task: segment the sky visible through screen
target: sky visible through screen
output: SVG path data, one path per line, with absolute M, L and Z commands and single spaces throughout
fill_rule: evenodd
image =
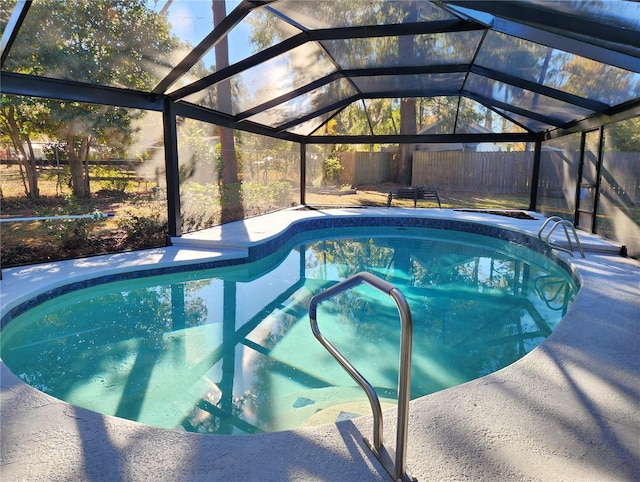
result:
M 196 47 L 213 29 L 213 23 L 212 0 L 149 0 L 146 7 L 159 13 L 166 8 L 168 13 L 167 17 L 171 25 L 172 34 Z M 252 54 L 253 50 L 249 42 L 229 42 L 229 54 L 230 62 L 233 63 L 245 58 Z M 238 37 L 248 39 L 251 33 L 248 25 L 241 21 L 233 30 Z M 215 65 L 215 53 L 212 47 L 201 60 L 208 69 Z M 226 7 L 227 15 L 240 4 L 240 0 L 226 0 Z

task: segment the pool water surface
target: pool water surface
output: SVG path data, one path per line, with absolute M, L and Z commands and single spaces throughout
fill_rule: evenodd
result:
M 554 330 L 578 290 L 569 274 L 545 256 L 515 244 L 475 234 L 422 228 L 370 227 L 313 231 L 295 236 L 283 249 L 259 261 L 234 266 L 119 281 L 71 292 L 43 303 L 13 319 L 2 331 L 0 356 L 17 376 L 36 388 L 75 405 L 154 426 L 205 433 L 238 434 L 290 429 L 369 413 L 365 395 L 312 336 L 307 310 L 310 297 L 357 272 L 368 271 L 399 287 L 412 309 L 414 330 L 411 391 L 412 399 L 469 381 L 509 365 L 533 349 Z M 401 326 L 395 304 L 388 297 L 364 285 L 319 304 L 318 321 L 322 332 L 354 365 L 375 388 L 383 404 L 395 404 Z

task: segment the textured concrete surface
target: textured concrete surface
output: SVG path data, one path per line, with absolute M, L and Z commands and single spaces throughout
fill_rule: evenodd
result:
M 583 481 L 640 480 L 640 264 L 607 252 L 607 242 L 580 234 L 583 244 L 601 252 L 588 251 L 585 259 L 571 258 L 584 284 L 566 317 L 548 339 L 521 360 L 491 375 L 411 402 L 407 462 L 410 472 L 420 480 L 568 480 Z M 149 427 L 114 417 L 104 416 L 61 402 L 24 384 L 2 364 L 0 375 L 0 480 L 5 481 L 366 481 L 391 480 L 361 440 L 373 433 L 371 416 L 288 432 L 235 437 L 191 434 Z M 199 259 L 243 256 L 242 245 L 261 241 L 301 214 L 286 212 L 225 228 L 225 240 L 233 229 L 236 246 L 201 249 L 185 246 L 5 270 L 0 285 L 2 313 L 40 292 L 65 283 L 123 269 L 141 269 Z M 385 215 L 446 216 L 500 224 L 535 233 L 541 221 L 525 222 L 495 216 L 435 210 L 394 209 L 381 211 Z M 393 447 L 395 410 L 385 411 L 386 442 Z M 219 229 L 200 234 L 200 247 L 220 236 Z M 319 215 L 345 215 L 344 209 Z

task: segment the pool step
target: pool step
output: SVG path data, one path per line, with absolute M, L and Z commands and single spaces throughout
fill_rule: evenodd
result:
M 334 423 L 365 415 L 371 415 L 372 410 L 364 392 L 358 387 L 327 387 L 325 388 L 307 390 L 274 400 L 274 406 L 290 407 L 274 415 L 268 423 L 270 430 L 277 431 Z M 388 398 L 380 398 L 380 402 L 383 409 L 396 406 L 396 401 Z

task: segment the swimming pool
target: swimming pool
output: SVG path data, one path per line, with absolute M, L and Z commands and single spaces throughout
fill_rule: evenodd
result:
M 370 226 L 365 229 L 346 227 L 295 233 L 275 252 L 250 263 L 108 283 L 58 296 L 16 317 L 3 329 L 1 358 L 18 375 L 33 386 L 76 405 L 158 426 L 210 433 L 247 433 L 288 429 L 307 424 L 330 422 L 369 411 L 363 394 L 312 337 L 305 314 L 310 295 L 358 271 L 367 270 L 397 285 L 409 300 L 414 316 L 413 398 L 476 378 L 506 366 L 534 348 L 555 327 L 575 293 L 576 286 L 567 273 L 540 254 L 509 242 L 465 232 L 411 227 Z M 393 403 L 397 381 L 398 321 L 394 304 L 364 287 L 320 308 L 319 320 L 323 331 L 371 382 L 384 402 Z

